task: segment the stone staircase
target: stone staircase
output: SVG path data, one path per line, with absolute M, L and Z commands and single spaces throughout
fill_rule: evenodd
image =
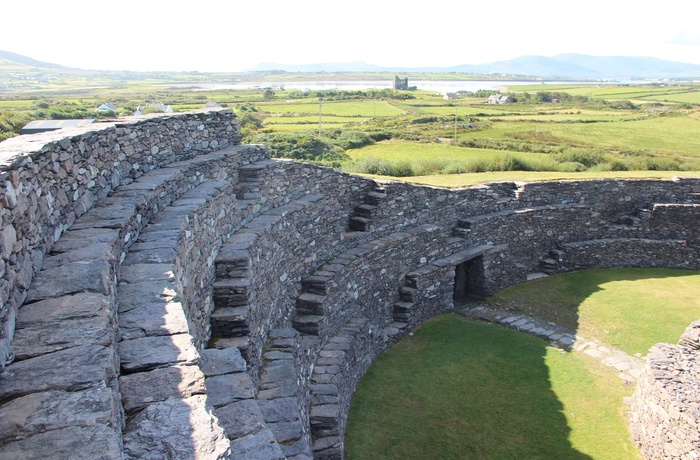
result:
M 363 203 L 355 207 L 354 211 L 349 220 L 349 230 L 354 231 L 366 232 L 370 229 L 373 218 L 378 208 L 386 198 L 386 190 L 376 183 L 373 189 L 365 195 Z
M 52 249 L 28 291 L 26 303 L 20 310 L 15 339 L 16 359 L 0 377 L 0 411 L 4 414 L 26 413 L 22 421 L 14 416 L 0 420 L 0 449 L 7 458 L 147 458 L 154 453 L 185 457 L 227 458 L 232 452 L 261 451 L 247 440 L 232 443 L 211 411 L 212 403 L 219 407 L 216 379 L 222 374 L 235 381 L 239 400 L 252 396 L 253 387 L 241 357 L 228 359 L 234 366 L 215 365 L 225 371 L 202 370 L 196 343 L 199 331 L 191 329 L 180 295 L 191 296 L 196 287 L 180 284 L 181 265 L 201 257 L 206 265 L 208 246 L 193 242 L 194 234 L 207 232 L 209 215 L 215 214 L 222 227 L 232 224 L 230 218 L 220 219 L 233 195 L 230 182 L 206 181 L 209 171 L 219 171 L 241 148 L 234 148 L 157 169 L 118 189 L 74 222 Z M 125 430 L 122 437 L 123 411 L 127 415 Z M 273 437 L 270 449 L 280 449 Z M 207 234 L 215 245 L 216 236 Z M 195 264 L 195 271 L 206 273 Z

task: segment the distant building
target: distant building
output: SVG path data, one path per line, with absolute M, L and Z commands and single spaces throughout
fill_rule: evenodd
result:
M 512 102 L 512 100 L 509 96 L 505 96 L 500 94 L 499 94 L 488 96 L 487 103 L 492 104 L 508 104 Z
M 63 120 L 36 120 L 29 123 L 20 129 L 20 134 L 32 134 L 50 131 L 54 131 L 59 129 L 71 127 L 84 126 L 91 124 L 96 120 L 93 119 L 67 119 Z
M 115 112 L 119 109 L 116 105 L 109 103 L 104 103 L 94 110 L 97 112 L 113 111 Z
M 443 99 L 448 100 L 452 100 L 460 98 L 458 97 L 460 96 L 456 93 L 452 92 L 447 92 L 443 97 Z
M 213 100 L 208 100 L 204 107 L 206 109 L 215 109 L 222 108 L 222 106 L 220 104 Z
M 408 90 L 408 78 L 400 78 L 396 75 L 394 78 L 394 87 L 393 85 L 394 90 Z

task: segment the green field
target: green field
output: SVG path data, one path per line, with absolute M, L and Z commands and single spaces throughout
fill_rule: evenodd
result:
M 627 407 L 622 400 L 634 390 L 617 377 L 617 371 L 579 351 L 564 352 L 537 338 L 490 324 L 475 322 L 453 314 L 429 320 L 378 358 L 362 380 L 353 400 L 346 433 L 346 451 L 348 459 L 551 459 L 555 458 L 608 460 L 641 459 L 627 432 Z M 700 315 L 700 273 L 696 271 L 660 269 L 609 269 L 567 273 L 513 286 L 498 293 L 487 302 L 493 307 L 531 314 L 571 328 L 584 337 L 642 357 L 653 344 L 663 341 L 675 343 L 685 328 Z
M 623 399 L 631 393 L 618 377 L 585 355 L 561 352 L 537 338 L 489 324 L 474 322 L 455 315 L 436 317 L 417 329 L 414 336 L 407 337 L 382 354 L 364 377 L 354 396 L 346 432 L 346 456 L 349 460 L 498 459 L 599 459 L 640 460 L 627 432 Z
M 307 145 L 308 151 L 287 152 L 275 145 L 275 156 L 287 156 L 355 172 L 445 186 L 459 186 L 495 174 L 504 180 L 519 180 L 539 174 L 540 178 L 586 173 L 585 177 L 641 177 L 669 176 L 662 171 L 671 171 L 683 175 L 697 175 L 700 170 L 700 138 L 696 134 L 700 128 L 700 84 L 571 84 L 512 86 L 510 95 L 518 102 L 502 105 L 486 104 L 487 93 L 462 94 L 458 100 L 447 100 L 434 91 L 393 92 L 386 90 L 350 91 L 332 90 L 308 91 L 257 88 L 246 90 L 193 90 L 189 84 L 239 82 L 252 77 L 246 74 L 227 74 L 58 71 L 49 83 L 28 76 L 20 80 L 23 89 L 0 92 L 0 140 L 13 135 L 31 119 L 95 118 L 94 108 L 106 101 L 119 105 L 121 115 L 131 115 L 136 107 L 147 102 L 162 102 L 180 111 L 200 109 L 210 99 L 235 110 L 240 118 L 245 142 L 275 142 L 264 136 L 279 133 L 300 138 L 296 145 Z M 367 78 L 390 79 L 393 75 L 343 75 L 343 79 Z M 425 75 L 420 78 L 465 79 L 469 75 Z M 348 143 L 337 141 L 357 134 L 365 137 L 365 141 Z M 279 75 L 278 84 L 301 78 L 297 75 Z M 274 81 L 273 75 L 255 75 L 256 80 Z M 0 76 L 17 71 L 0 65 Z M 341 75 L 316 75 L 328 81 Z M 481 175 L 476 179 L 464 179 L 464 173 Z M 309 136 L 315 136 L 318 142 L 308 142 Z

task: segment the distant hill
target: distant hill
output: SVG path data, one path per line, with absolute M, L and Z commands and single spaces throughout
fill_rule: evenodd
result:
M 251 71 L 269 71 L 280 70 L 288 72 L 313 73 L 324 72 L 382 72 L 388 70 L 385 68 L 359 61 L 354 62 L 338 63 L 331 64 L 325 63 L 293 65 L 285 65 L 267 62 L 259 64 L 248 70 Z
M 606 57 L 569 53 L 551 57 L 539 56 L 524 56 L 509 60 L 477 65 L 467 64 L 449 67 L 382 67 L 361 62 L 300 65 L 288 65 L 272 63 L 261 64 L 249 70 L 254 71 L 268 71 L 277 70 L 291 72 L 380 72 L 454 72 L 478 74 L 499 74 L 536 76 L 546 78 L 595 79 L 696 78 L 700 78 L 700 65 L 663 60 L 651 57 L 611 56 Z
M 39 61 L 22 55 L 5 51 L 0 50 L 0 65 L 3 60 L 12 62 L 18 64 L 33 67 L 52 69 L 66 69 L 66 67 L 56 64 Z

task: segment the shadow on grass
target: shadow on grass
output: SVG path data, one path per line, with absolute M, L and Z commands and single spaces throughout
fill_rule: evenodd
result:
M 405 338 L 384 353 L 368 371 L 355 394 L 348 422 L 346 442 L 346 459 L 588 459 L 592 458 L 574 449 L 569 440 L 570 429 L 563 413 L 563 406 L 551 388 L 549 372 L 545 362 L 547 343 L 542 340 L 489 324 L 471 321 L 456 315 L 447 315 L 434 318 L 418 328 L 414 336 Z

